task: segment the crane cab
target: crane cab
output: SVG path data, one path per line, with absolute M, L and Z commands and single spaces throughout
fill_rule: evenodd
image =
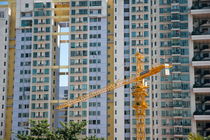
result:
M 166 76 L 170 75 L 170 71 L 169 68 L 172 67 L 168 64 L 165 64 L 165 74 Z

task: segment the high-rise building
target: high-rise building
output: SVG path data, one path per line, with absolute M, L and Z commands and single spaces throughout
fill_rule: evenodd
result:
M 16 1 L 17 4 L 16 9 L 16 45 L 15 50 L 16 48 L 15 63 L 15 70 L 14 87 L 13 114 L 13 118 L 12 127 L 12 135 L 14 139 L 17 134 L 27 134 L 29 133 L 27 129 L 29 125 L 30 114 L 30 107 L 33 105 L 30 105 L 30 98 L 32 98 L 31 92 L 31 85 L 32 73 L 31 71 L 32 57 L 32 11 L 33 5 L 29 4 L 29 1 Z
M 169 139 L 186 139 L 188 134 L 192 131 L 192 121 L 193 119 L 191 107 L 191 103 L 190 70 L 189 72 L 190 65 L 189 52 L 190 46 L 190 19 L 189 11 L 190 1 L 184 0 L 130 0 L 132 1 L 126 0 L 122 1 L 116 0 L 113 2 L 114 6 L 114 63 L 114 74 L 115 82 L 119 79 L 129 78 L 135 75 L 136 70 L 135 61 L 135 52 L 140 51 L 145 55 L 144 62 L 145 62 L 144 69 L 146 70 L 160 64 L 169 63 L 173 65 L 170 76 L 166 76 L 162 73 L 156 75 L 146 79 L 149 86 L 147 100 L 149 107 L 146 112 L 147 116 L 145 121 L 146 125 L 146 139 L 160 139 L 164 140 Z M 135 113 L 132 108 L 133 99 L 132 94 L 132 85 L 128 86 L 122 87 L 114 91 L 114 117 L 115 121 L 114 128 L 114 139 L 135 139 Z
M 0 32 L 0 36 L 1 34 L 0 41 L 1 42 L 0 45 L 0 66 L 1 67 L 0 74 L 0 111 L 0 138 L 4 138 L 5 134 L 5 130 L 6 114 L 6 106 L 7 92 L 8 70 L 8 65 L 9 41 L 9 21 L 9 8 L 6 6 L 0 6 L 0 27 L 1 25 Z
M 56 127 L 58 123 L 56 116 L 63 110 L 55 111 L 55 105 L 50 104 L 50 100 L 58 99 L 59 87 L 59 76 L 62 72 L 58 71 L 59 59 L 60 45 L 65 43 L 69 54 L 67 58 L 70 66 L 67 73 L 68 79 L 68 90 L 67 99 L 72 99 L 86 94 L 94 90 L 99 89 L 107 85 L 107 5 L 106 1 L 83 1 L 85 0 L 69 1 L 42 1 L 26 0 L 28 1 L 17 0 L 16 13 L 16 42 L 14 96 L 13 113 L 13 124 L 12 128 L 13 134 L 12 138 L 15 139 L 17 134 L 28 134 L 27 126 L 29 125 L 28 120 L 47 120 L 51 127 Z M 79 103 L 70 108 L 64 110 L 66 117 L 65 121 L 87 121 L 88 123 L 85 134 L 88 135 L 95 135 L 98 137 L 106 137 L 107 129 L 106 118 L 107 114 L 106 110 L 107 106 L 107 94 L 102 94 L 86 102 Z
M 191 72 L 191 78 L 192 76 L 191 85 L 192 89 L 191 98 L 192 111 L 193 115 L 192 128 L 194 132 L 197 132 L 204 136 L 209 136 L 210 134 L 210 81 L 209 77 L 210 71 L 210 67 L 209 63 L 210 59 L 210 50 L 209 52 L 210 44 L 210 2 L 208 1 L 202 1 L 194 0 L 190 3 L 191 5 L 190 14 L 190 18 L 189 22 L 190 26 L 190 31 L 192 32 L 191 36 L 190 49 L 190 60 L 192 61 Z
M 12 124 L 12 120 L 13 100 L 13 96 L 14 76 L 14 66 L 15 60 L 14 62 L 15 48 L 15 25 L 14 23 L 15 19 L 16 5 L 15 1 L 11 0 L 8 4 L 8 1 L 0 2 L 0 26 L 1 24 L 0 33 L 0 43 L 1 41 L 0 49 L 1 53 L 0 60 L 1 60 L 0 65 L 0 74 L 1 74 L 0 78 L 1 82 L 0 87 L 0 107 L 1 105 L 0 114 L 0 140 L 1 138 L 5 139 L 9 139 L 9 138 L 11 134 Z
M 115 90 L 63 109 L 55 110 L 56 104 L 52 104 L 50 100 L 65 99 L 73 99 L 121 80 L 136 76 L 136 61 L 135 56 L 136 52 L 144 53 L 144 69 L 147 70 L 160 64 L 169 63 L 173 65 L 170 76 L 165 76 L 163 72 L 145 79 L 149 87 L 147 101 L 149 106 L 146 112 L 146 140 L 186 140 L 189 132 L 198 132 L 204 136 L 210 135 L 210 96 L 209 75 L 210 71 L 209 60 L 210 32 L 210 2 L 205 0 L 83 0 L 17 0 L 12 2 L 7 6 L 0 6 L 0 54 L 0 82 L 0 138 L 15 139 L 17 134 L 28 134 L 29 120 L 47 120 L 51 127 L 59 127 L 59 121 L 88 121 L 84 135 L 90 136 L 94 135 L 111 140 L 136 140 L 136 129 L 135 112 L 132 107 L 133 103 L 132 93 L 134 84 L 126 85 Z M 69 66 L 59 67 L 62 54 L 59 54 L 64 47 L 68 53 L 66 60 Z M 66 87 L 59 87 L 59 75 L 65 75 L 68 79 Z M 65 68 L 67 72 L 61 72 L 59 68 Z
M 70 70 L 69 71 L 69 99 L 75 98 L 86 94 L 91 91 L 99 89 L 107 85 L 107 21 L 107 4 L 105 0 L 100 1 L 70 1 L 70 17 L 69 24 L 70 28 L 69 59 Z M 107 126 L 106 122 L 107 114 L 106 110 L 107 108 L 107 94 L 102 94 L 85 102 L 79 103 L 74 105 L 74 109 L 68 108 L 68 121 L 88 120 L 87 130 L 86 135 L 95 135 L 98 137 L 106 137 L 107 133 Z

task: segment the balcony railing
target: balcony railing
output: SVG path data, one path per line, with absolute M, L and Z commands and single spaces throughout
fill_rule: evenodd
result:
M 201 29 L 195 29 L 192 33 L 192 35 L 210 35 L 210 29 L 206 30 L 208 29 L 199 30 Z
M 177 0 L 172 0 L 171 3 L 179 3 L 181 1 Z
M 210 3 L 208 2 L 200 2 L 198 1 L 192 4 L 194 5 L 191 7 L 191 10 L 202 9 L 210 9 Z
M 210 131 L 200 130 L 202 131 L 198 131 L 199 134 L 205 137 L 206 137 L 210 135 Z
M 202 105 L 203 104 L 206 103 L 204 102 L 210 101 L 210 96 L 196 96 L 196 101 L 200 101 Z M 208 106 L 207 108 L 209 108 Z
M 206 96 L 204 99 L 204 102 L 209 101 L 210 101 L 210 96 Z
M 193 61 L 210 61 L 210 57 L 206 57 L 194 56 L 192 60 Z
M 202 110 L 197 110 L 192 114 L 195 115 L 210 115 L 210 112 L 206 112 Z
M 210 88 L 210 83 L 197 83 L 193 85 L 193 88 Z
M 197 49 L 200 51 L 207 49 L 210 49 L 210 45 L 206 44 L 200 44 L 202 45 L 198 44 L 195 44 L 194 47 L 195 51 Z
M 203 70 L 199 69 L 195 71 L 195 75 L 200 75 L 198 76 L 202 77 L 206 75 L 209 75 L 210 74 L 210 70 L 205 69 Z

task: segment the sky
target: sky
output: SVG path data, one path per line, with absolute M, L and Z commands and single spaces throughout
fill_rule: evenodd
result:
M 63 43 L 61 44 L 60 45 L 60 65 L 68 65 L 68 43 Z M 68 84 L 68 77 L 63 75 L 61 75 L 60 78 L 60 86 L 67 86 Z M 68 28 L 62 28 L 61 32 L 67 32 L 68 30 Z M 61 39 L 63 39 L 67 40 L 68 38 L 68 36 L 64 35 L 66 36 L 61 36 Z M 60 72 L 66 72 L 69 70 L 65 69 L 60 69 Z
M 0 4 L 1 5 L 7 5 L 9 3 L 5 1 L 1 1 Z

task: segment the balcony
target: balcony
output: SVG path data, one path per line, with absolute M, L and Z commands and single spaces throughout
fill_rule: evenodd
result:
M 196 108 L 199 109 L 206 110 L 204 111 L 209 110 L 210 112 L 210 95 L 209 97 L 207 93 L 207 95 L 203 94 L 199 94 L 197 95 L 196 96 Z
M 197 124 L 197 129 L 198 133 L 205 137 L 209 136 L 210 134 L 210 122 L 208 121 L 201 121 L 197 122 L 196 126 Z
M 201 78 L 206 77 L 210 77 L 210 69 L 208 68 L 202 67 L 204 68 L 199 68 L 197 69 L 196 67 L 195 72 L 195 77 L 200 77 Z
M 192 66 L 210 66 L 210 51 L 198 50 L 200 51 L 196 52 L 194 50 L 194 56 L 192 60 Z
M 171 3 L 172 4 L 179 4 L 180 1 L 178 0 L 172 0 Z
M 205 137 L 210 136 L 210 127 L 206 130 L 202 130 L 198 131 L 199 134 Z
M 193 113 L 195 121 L 196 120 L 201 121 L 210 120 L 210 110 L 206 109 L 207 110 L 197 110 Z
M 196 30 L 192 32 L 192 40 L 195 40 L 193 41 L 198 40 L 210 40 L 210 28 L 207 28 L 204 30 L 205 29 L 201 30 Z
M 207 119 L 208 120 L 210 120 L 210 102 L 209 103 L 210 99 L 210 96 L 203 94 L 196 94 L 196 100 L 195 98 L 196 102 L 196 110 L 193 115 L 195 116 L 193 117 L 198 117 L 195 119 L 199 119 L 200 117 L 205 120 L 206 120 L 206 119 L 206 117 L 209 117 L 209 119 Z
M 174 128 L 174 137 L 182 137 L 188 135 L 190 132 L 190 128 Z
M 209 79 L 197 79 L 199 80 L 195 80 L 197 81 L 193 86 L 193 92 L 196 93 L 210 93 L 210 84 Z
M 198 0 L 194 2 L 193 1 L 193 6 L 191 8 L 191 14 L 194 15 L 206 14 L 210 14 L 210 4 L 208 0 Z
M 210 40 L 210 21 L 208 16 L 206 17 L 194 18 L 194 20 L 193 24 L 194 28 L 192 34 L 192 40 Z
M 202 59 L 198 61 L 195 61 L 195 59 L 193 59 L 192 64 L 192 66 L 210 66 L 210 60 L 208 59 L 209 60 L 206 59 L 202 60 Z M 205 61 L 204 62 L 204 60 L 205 60 Z
M 210 87 L 210 83 L 208 78 L 208 82 L 203 82 L 205 83 L 200 82 L 196 82 L 193 86 L 193 88 L 206 88 Z M 209 90 L 209 92 L 210 92 L 210 91 Z
M 210 44 L 208 43 L 194 43 L 194 53 L 204 51 L 210 51 Z

